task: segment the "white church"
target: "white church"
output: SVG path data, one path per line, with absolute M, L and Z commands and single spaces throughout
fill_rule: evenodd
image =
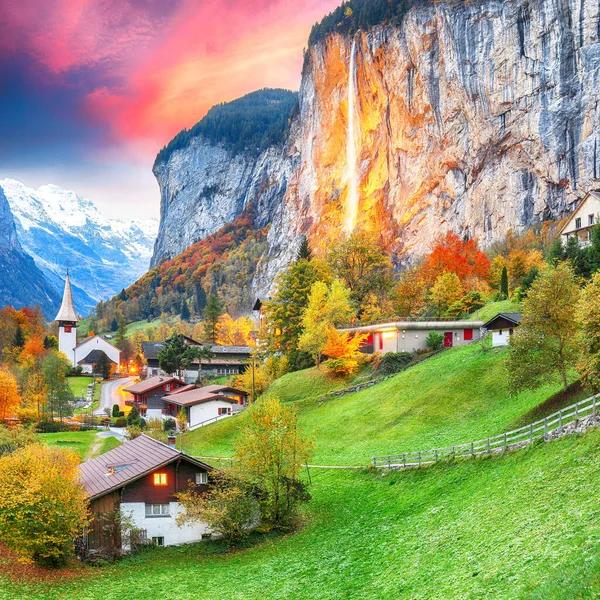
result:
M 80 320 L 74 308 L 70 279 L 67 271 L 63 296 L 61 306 L 55 320 L 58 321 L 59 329 L 58 339 L 59 343 L 59 351 L 65 354 L 74 367 L 81 366 L 84 373 L 93 373 L 94 367 L 104 354 L 118 369 L 120 362 L 120 350 L 98 335 L 87 338 L 78 344 L 77 339 L 77 325 Z

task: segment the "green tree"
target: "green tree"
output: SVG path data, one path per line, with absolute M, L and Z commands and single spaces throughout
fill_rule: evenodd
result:
M 203 345 L 196 349 L 196 357 L 199 363 L 198 373 L 198 377 L 201 378 L 202 376 L 202 366 L 204 362 L 210 363 L 214 356 L 211 346 L 207 345 Z
M 166 341 L 164 347 L 158 352 L 159 367 L 168 374 L 176 373 L 179 378 L 183 377 L 183 373 L 197 357 L 198 353 L 198 347 L 187 345 L 185 338 L 182 334 L 176 334 Z
M 56 336 L 52 335 L 46 335 L 43 342 L 44 344 L 44 348 L 47 349 L 58 349 L 58 340 Z
M 502 299 L 508 299 L 509 295 L 508 275 L 506 266 L 504 266 L 501 273 L 500 288 L 500 295 Z
M 372 294 L 381 301 L 386 299 L 393 285 L 392 268 L 389 258 L 382 247 L 374 240 L 372 235 L 365 233 L 355 233 L 332 248 L 328 258 L 333 274 L 338 278 L 350 289 L 351 298 L 357 307 L 359 318 L 368 303 L 369 298 Z
M 44 359 L 42 363 L 42 370 L 47 391 L 47 404 L 46 409 L 49 414 L 50 418 L 57 416 L 61 418 L 72 413 L 73 408 L 74 396 L 68 383 L 67 379 L 72 367 L 70 362 L 61 354 L 52 350 Z
M 351 291 L 339 280 L 334 280 L 329 287 L 323 282 L 318 281 L 312 285 L 307 306 L 302 319 L 303 332 L 300 337 L 298 345 L 299 349 L 310 354 L 319 368 L 322 355 L 330 332 L 336 324 L 347 323 L 355 313 L 350 300 Z
M 296 350 L 298 346 L 298 341 L 303 329 L 302 321 L 304 312 L 308 303 L 308 299 L 313 283 L 327 279 L 327 272 L 323 265 L 317 261 L 309 261 L 305 259 L 299 259 L 278 275 L 276 279 L 276 291 L 272 300 L 265 303 L 264 310 L 271 335 L 271 346 L 274 351 L 281 350 L 287 354 Z
M 509 355 L 507 363 L 510 392 L 515 394 L 524 389 L 533 389 L 546 383 L 557 375 L 566 391 L 568 384 L 567 374 L 570 368 L 574 367 L 578 351 L 577 344 L 577 326 L 576 313 L 580 295 L 578 282 L 572 267 L 566 262 L 543 269 L 538 278 L 533 284 L 524 303 L 522 321 L 511 338 Z
M 13 341 L 13 347 L 18 348 L 22 348 L 25 344 L 25 337 L 23 331 L 23 330 L 20 324 L 18 324 L 15 333 Z
M 127 425 L 130 426 L 139 426 L 140 419 L 140 415 L 138 407 L 134 405 L 129 413 L 127 417 Z
M 94 371 L 100 375 L 105 380 L 109 378 L 111 373 L 112 364 L 110 360 L 106 354 L 103 351 L 94 367 Z
M 116 346 L 120 344 L 125 340 L 127 331 L 126 322 L 124 316 L 120 316 L 118 323 L 117 333 L 116 335 L 115 340 Z
M 223 306 L 219 299 L 215 294 L 211 294 L 208 298 L 204 312 L 204 341 L 212 344 L 216 344 L 217 336 L 217 326 L 219 318 L 224 312 Z
M 117 418 L 118 416 L 119 418 L 120 408 L 119 404 L 113 404 L 112 411 L 112 417 Z
M 309 244 L 308 239 L 305 235 L 302 240 L 296 255 L 296 261 L 304 260 L 309 261 L 312 259 L 312 253 Z
M 190 313 L 187 301 L 183 300 L 181 306 L 181 310 L 180 314 L 182 321 L 186 321 L 186 322 L 190 320 Z
M 585 254 L 580 245 L 578 236 L 574 235 L 568 238 L 565 250 L 565 256 L 573 268 L 576 275 L 581 277 L 585 277 L 589 275 L 589 271 Z
M 559 236 L 552 244 L 547 259 L 550 264 L 556 264 L 557 262 L 564 261 L 566 257 L 564 247 Z
M 299 428 L 295 408 L 281 404 L 278 399 L 263 399 L 253 405 L 249 424 L 243 428 L 235 442 L 235 469 L 241 479 L 245 480 L 259 491 L 258 498 L 263 526 L 276 527 L 286 527 L 293 523 L 299 503 L 310 499 L 299 477 L 301 469 L 310 459 L 313 443 Z

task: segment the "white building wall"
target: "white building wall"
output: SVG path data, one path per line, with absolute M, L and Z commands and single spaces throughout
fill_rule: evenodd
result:
M 89 353 L 95 350 L 101 350 L 114 362 L 118 365 L 120 364 L 120 350 L 99 336 L 94 336 L 81 343 L 75 350 L 75 363 L 87 357 Z
M 501 346 L 505 346 L 509 344 L 510 334 L 510 329 L 505 329 L 501 330 L 492 331 L 492 346 L 494 347 Z
M 121 511 L 131 517 L 134 526 L 146 530 L 148 538 L 159 537 L 164 537 L 164 545 L 173 545 L 196 542 L 202 540 L 202 534 L 210 532 L 209 527 L 205 524 L 184 525 L 183 527 L 179 527 L 176 522 L 176 517 L 184 510 L 178 502 L 170 502 L 170 516 L 157 516 L 147 517 L 145 513 L 145 503 L 141 502 L 130 502 L 128 503 L 121 503 Z
M 226 408 L 231 409 L 233 403 L 218 400 L 214 401 L 208 402 L 191 406 L 189 416 L 189 427 L 192 428 L 205 421 L 219 416 L 218 408 Z
M 428 329 L 414 329 L 408 328 L 391 331 L 387 331 L 375 332 L 373 336 L 373 343 L 374 351 L 383 354 L 390 352 L 414 352 L 418 350 L 425 350 L 427 347 L 426 341 L 430 331 L 436 331 L 444 335 L 447 331 L 453 333 L 453 346 L 459 346 L 480 339 L 481 333 L 479 326 L 468 327 L 468 323 L 465 323 L 465 327 L 460 329 L 454 328 L 447 329 L 439 328 L 427 330 Z M 472 329 L 472 340 L 464 340 L 465 329 Z
M 76 327 L 71 327 L 71 332 L 66 332 L 63 326 L 59 326 L 59 351 L 66 355 L 74 367 L 76 365 L 75 354 L 74 350 L 77 343 L 76 338 Z

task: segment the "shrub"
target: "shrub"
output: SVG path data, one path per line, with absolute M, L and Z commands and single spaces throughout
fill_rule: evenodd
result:
M 426 339 L 426 345 L 429 350 L 434 351 L 440 350 L 443 346 L 444 339 L 444 335 L 442 333 L 435 331 L 431 331 L 428 335 Z
M 135 404 L 132 409 L 129 413 L 127 417 L 127 425 L 130 426 L 139 426 L 140 415 L 139 410 Z
M 116 417 L 115 418 L 119 416 L 120 409 L 118 404 L 113 404 L 112 411 L 112 417 Z
M 37 424 L 36 429 L 38 433 L 54 433 L 70 431 L 70 427 L 68 424 L 57 421 L 41 421 Z
M 324 367 L 327 372 L 334 377 L 345 377 L 354 374 L 358 369 L 358 361 L 353 358 L 333 358 L 328 360 L 324 363 Z
M 117 415 L 117 417 L 125 417 L 125 415 L 124 411 L 119 411 Z
M 115 419 L 114 426 L 117 427 L 125 427 L 127 424 L 127 420 L 124 416 L 120 416 Z
M 407 352 L 398 352 L 400 353 L 389 352 L 382 357 L 377 368 L 378 373 L 385 375 L 391 375 L 399 372 L 405 369 L 406 367 L 411 361 L 413 357 L 411 353 Z
M 168 418 L 163 421 L 162 427 L 163 425 L 163 431 L 166 433 L 176 430 L 176 423 L 175 419 L 171 418 Z

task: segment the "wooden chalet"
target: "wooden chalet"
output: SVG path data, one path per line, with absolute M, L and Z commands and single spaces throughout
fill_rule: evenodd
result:
M 108 546 L 122 547 L 123 543 L 119 531 L 115 531 L 109 539 L 105 522 L 117 509 L 131 516 L 134 526 L 141 529 L 146 537 L 158 545 L 173 545 L 198 541 L 210 533 L 206 525 L 201 524 L 178 527 L 175 519 L 182 509 L 174 495 L 193 486 L 199 493 L 208 490 L 208 473 L 212 467 L 146 435 L 142 435 L 100 456 L 86 461 L 80 465 L 80 480 L 88 496 L 93 520 L 85 535 L 88 549 L 93 550 Z

